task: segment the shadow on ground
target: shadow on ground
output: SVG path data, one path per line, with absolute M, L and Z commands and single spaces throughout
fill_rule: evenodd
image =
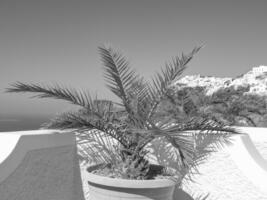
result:
M 175 189 L 173 196 L 173 200 L 182 200 L 180 199 L 185 200 L 195 200 L 190 195 L 181 189 L 177 188 L 178 189 Z

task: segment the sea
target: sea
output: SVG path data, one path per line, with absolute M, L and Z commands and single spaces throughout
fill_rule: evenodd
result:
M 42 124 L 49 121 L 49 117 L 43 116 L 31 116 L 15 115 L 12 115 L 8 116 L 0 116 L 0 132 L 10 132 L 14 131 L 31 130 L 35 130 L 40 128 Z

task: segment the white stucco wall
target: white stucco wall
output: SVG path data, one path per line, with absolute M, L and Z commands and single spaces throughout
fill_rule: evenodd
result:
M 8 157 L 15 147 L 21 136 L 22 135 L 30 135 L 47 134 L 52 133 L 56 131 L 57 130 L 31 130 L 29 131 L 25 131 L 7 132 L 0 132 L 0 149 L 1 147 L 0 156 L 0 164 Z M 57 132 L 59 132 L 58 130 Z
M 67 200 L 84 200 L 84 196 L 83 192 L 78 158 L 75 137 L 71 132 L 59 134 L 58 131 L 48 130 L 30 131 L 0 133 L 0 199 L 3 200 L 50 200 L 54 199 Z
M 255 146 L 265 160 L 267 160 L 267 128 L 261 128 L 245 127 L 241 127 L 243 128 L 239 128 L 248 134 L 253 142 Z

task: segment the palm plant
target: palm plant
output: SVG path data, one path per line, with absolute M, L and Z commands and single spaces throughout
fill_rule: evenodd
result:
M 189 54 L 175 57 L 162 69 L 161 73 L 156 74 L 151 83 L 147 82 L 139 75 L 135 71 L 131 69 L 127 60 L 122 54 L 110 47 L 106 46 L 101 46 L 99 50 L 104 66 L 104 75 L 108 88 L 121 100 L 118 102 L 93 98 L 87 91 L 81 91 L 56 85 L 52 86 L 48 86 L 37 84 L 28 84 L 17 82 L 8 87 L 6 92 L 19 93 L 32 93 L 37 94 L 33 97 L 44 98 L 53 98 L 67 101 L 80 107 L 78 111 L 63 113 L 44 125 L 45 128 L 68 130 L 75 132 L 77 136 L 81 149 L 81 156 L 90 162 L 101 163 L 101 168 L 96 172 L 104 175 L 128 179 L 153 179 L 159 175 L 174 175 L 183 172 L 187 173 L 205 159 L 208 154 L 213 151 L 215 146 L 219 146 L 229 142 L 232 134 L 238 133 L 236 130 L 208 117 L 193 117 L 180 123 L 176 119 L 169 116 L 160 116 L 158 110 L 160 104 L 168 94 L 171 84 L 179 78 L 195 54 L 199 51 L 201 47 L 194 48 Z M 148 147 L 155 141 L 162 141 L 166 142 L 165 150 L 169 158 L 172 158 L 178 167 L 174 171 L 170 170 L 169 166 L 164 166 L 159 168 L 148 159 L 150 153 Z

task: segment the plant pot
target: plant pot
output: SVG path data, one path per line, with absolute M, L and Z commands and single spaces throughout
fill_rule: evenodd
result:
M 98 165 L 87 168 L 88 173 L 86 179 L 88 181 L 89 187 L 90 200 L 134 200 L 132 199 L 141 200 L 173 200 L 173 193 L 175 188 L 176 182 L 173 180 L 167 178 L 163 179 L 147 180 L 132 180 L 111 178 L 98 175 L 89 172 L 97 169 Z

